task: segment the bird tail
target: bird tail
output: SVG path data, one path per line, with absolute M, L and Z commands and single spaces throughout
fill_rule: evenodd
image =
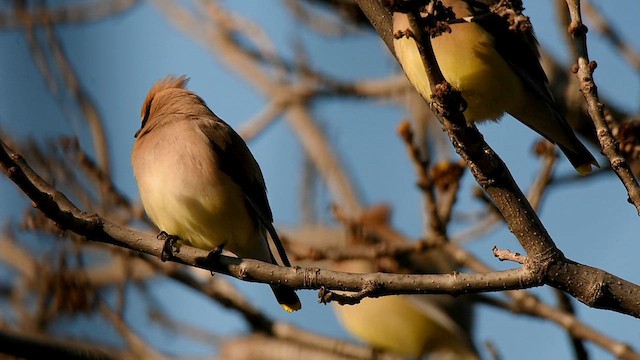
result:
M 555 107 L 540 99 L 531 103 L 527 103 L 508 112 L 526 125 L 553 143 L 558 145 L 575 169 L 582 175 L 586 175 L 592 171 L 592 166 L 600 167 L 593 156 L 577 137 L 572 129 L 563 116 L 559 113 Z
M 573 166 L 580 175 L 586 175 L 592 172 L 592 165 L 598 167 L 600 166 L 592 155 L 580 141 L 576 139 L 576 143 L 574 145 L 572 149 L 568 148 L 560 143 L 557 144 L 562 152 L 563 152 Z
M 296 311 L 301 309 L 301 302 L 294 290 L 288 287 L 274 284 L 271 287 L 278 302 L 286 312 L 291 312 Z M 268 224 L 266 227 L 267 232 L 269 233 L 274 244 L 275 245 L 280 262 L 278 262 L 271 251 L 270 252 L 271 261 L 274 265 L 280 263 L 287 267 L 291 267 L 291 266 L 281 241 L 272 224 Z
M 271 285 L 274 294 L 278 302 L 282 307 L 285 311 L 290 312 L 296 311 L 301 309 L 301 303 L 299 298 L 293 289 L 289 288 L 279 285 Z
M 557 145 L 580 175 L 586 175 L 592 172 L 592 166 L 600 167 L 598 163 L 591 153 L 577 137 L 572 129 L 562 115 L 557 112 L 552 110 L 556 122 L 546 127 L 557 128 L 555 132 L 560 132 L 560 134 L 555 134 L 553 129 L 546 134 L 541 132 L 540 133 L 548 139 Z

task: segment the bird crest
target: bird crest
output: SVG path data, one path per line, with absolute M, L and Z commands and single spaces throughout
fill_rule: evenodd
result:
M 141 111 L 141 119 L 144 121 L 148 115 L 150 110 L 152 101 L 157 94 L 165 90 L 175 88 L 184 89 L 190 79 L 185 75 L 178 77 L 170 75 L 165 78 L 155 83 L 149 91 L 143 103 Z

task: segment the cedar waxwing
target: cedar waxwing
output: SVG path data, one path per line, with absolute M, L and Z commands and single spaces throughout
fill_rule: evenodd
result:
M 479 358 L 469 337 L 470 317 L 470 308 L 459 299 L 446 295 L 395 295 L 376 298 L 366 298 L 356 305 L 335 305 L 334 309 L 340 321 L 347 330 L 355 336 L 376 348 L 416 358 L 428 355 L 430 359 L 454 359 L 475 360 Z M 375 269 L 369 260 L 350 260 L 341 262 L 335 265 L 335 270 L 357 273 L 372 273 Z
M 132 153 L 132 163 L 142 202 L 148 216 L 159 229 L 195 247 L 207 250 L 217 249 L 221 246 L 239 256 L 256 259 L 276 264 L 276 260 L 269 247 L 267 233 L 271 236 L 283 265 L 290 265 L 273 225 L 273 218 L 266 194 L 265 182 L 258 164 L 243 140 L 231 127 L 213 113 L 199 96 L 185 88 L 188 79 L 184 76 L 178 78 L 170 76 L 155 84 L 148 93 L 141 110 L 142 124 L 137 133 Z M 271 285 L 277 300 L 286 311 L 293 311 L 302 308 L 299 299 L 292 289 L 278 285 Z
M 504 113 L 508 113 L 558 146 L 578 172 L 584 174 L 591 172 L 591 165 L 598 166 L 596 160 L 578 139 L 560 112 L 558 106 L 549 89 L 548 80 L 540 64 L 536 38 L 531 29 L 525 31 L 509 30 L 509 22 L 490 11 L 490 7 L 496 4 L 498 0 L 442 0 L 443 5 L 452 8 L 456 18 L 464 21 L 450 24 L 451 30 L 431 39 L 434 54 L 444 77 L 452 86 L 460 91 L 467 104 L 464 114 L 468 122 L 499 119 Z M 419 93 L 427 100 L 431 100 L 431 92 L 424 65 L 414 39 L 406 30 L 410 30 L 408 15 L 395 11 L 393 17 L 394 47 L 397 58 L 409 80 Z
M 415 358 L 426 356 L 434 360 L 456 359 L 473 360 L 479 358 L 471 339 L 473 316 L 473 304 L 466 296 L 432 295 L 395 295 L 376 298 L 366 298 L 356 305 L 339 305 L 333 302 L 333 308 L 339 321 L 348 332 L 374 348 L 390 351 Z M 295 239 L 292 243 L 301 247 L 298 251 L 305 251 L 305 246 L 333 248 L 342 247 L 355 240 L 342 228 L 325 225 L 304 225 L 299 227 L 284 230 L 288 238 Z M 432 249 L 408 255 L 399 260 L 417 273 L 431 274 L 438 273 L 451 273 L 458 269 L 457 265 L 438 249 Z M 356 273 L 371 273 L 379 270 L 377 261 L 366 259 L 356 259 L 336 262 L 330 261 L 302 263 L 307 266 L 326 268 L 337 271 Z

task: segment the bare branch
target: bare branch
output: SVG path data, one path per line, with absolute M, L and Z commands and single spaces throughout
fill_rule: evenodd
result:
M 526 262 L 526 257 L 519 253 L 514 253 L 509 250 L 503 249 L 499 249 L 495 246 L 493 249 L 494 256 L 496 256 L 499 260 L 503 261 L 508 260 L 506 261 L 511 261 L 523 264 Z
M 57 340 L 45 335 L 37 335 L 0 327 L 0 343 L 4 345 L 0 349 L 0 353 L 6 354 L 23 358 L 53 358 L 76 359 L 102 359 L 106 360 L 117 359 L 125 359 L 127 354 L 111 349 L 111 350 L 96 346 L 92 346 L 85 343 L 81 344 L 77 342 Z
M 627 190 L 628 194 L 628 201 L 634 205 L 640 216 L 640 187 L 628 164 L 620 153 L 616 139 L 614 138 L 606 121 L 603 106 L 598 97 L 596 85 L 593 78 L 593 73 L 596 67 L 596 63 L 589 60 L 586 38 L 587 29 L 582 21 L 579 0 L 567 0 L 571 21 L 568 30 L 574 41 L 574 47 L 578 56 L 577 63 L 573 70 L 580 81 L 580 88 L 587 103 L 589 113 L 596 126 L 597 135 L 604 154 L 608 157 L 612 168 Z
M 114 16 L 127 11 L 139 2 L 139 0 L 95 0 L 79 3 L 68 4 L 53 6 L 39 7 L 25 14 L 26 18 L 21 19 L 17 19 L 12 11 L 6 11 L 0 12 L 0 28 L 5 29 L 17 28 L 21 27 L 24 21 L 27 21 L 35 26 L 41 26 L 45 24 L 64 24 L 94 22 L 102 19 L 106 17 Z
M 598 31 L 619 51 L 629 64 L 638 70 L 640 70 L 640 55 L 629 43 L 624 41 L 616 29 L 609 24 L 612 22 L 605 18 L 603 14 L 591 1 L 583 0 L 582 4 L 585 12 L 591 20 Z
M 377 291 L 369 292 L 371 296 L 405 293 L 439 293 L 462 294 L 470 292 L 515 289 L 538 285 L 530 272 L 525 268 L 482 274 L 427 275 L 377 274 L 350 274 L 310 268 L 290 268 L 267 264 L 256 260 L 235 258 L 223 256 L 216 262 L 211 262 L 206 251 L 183 245 L 179 253 L 174 255 L 173 261 L 233 276 L 244 281 L 271 283 L 285 283 L 293 288 L 306 289 L 318 289 L 322 287 L 347 291 L 359 291 L 370 288 L 374 283 Z M 6 176 L 17 184 L 33 200 L 33 205 L 42 211 L 62 229 L 68 229 L 91 240 L 119 246 L 160 257 L 162 253 L 162 242 L 149 235 L 120 227 L 94 214 L 86 214 L 79 210 L 61 193 L 50 186 L 28 167 L 18 154 L 8 155 L 2 144 L 0 155 L 1 167 Z
M 627 301 L 640 296 L 640 289 L 637 285 L 627 282 L 633 289 L 633 295 L 625 294 L 614 295 L 611 291 L 616 292 L 621 290 L 619 282 L 613 280 L 612 275 L 591 267 L 576 263 L 564 257 L 553 241 L 528 201 L 515 182 L 505 164 L 489 146 L 475 127 L 468 126 L 461 111 L 462 97 L 445 80 L 437 64 L 429 36 L 424 35 L 420 27 L 412 26 L 414 38 L 418 44 L 430 83 L 434 88 L 434 98 L 425 100 L 433 103 L 432 107 L 438 119 L 442 124 L 457 152 L 466 162 L 477 182 L 490 197 L 505 219 L 510 229 L 527 253 L 528 260 L 525 266 L 530 268 L 533 272 L 542 272 L 545 283 L 567 292 L 589 306 L 600 307 L 609 309 L 623 307 L 629 310 L 637 305 Z M 573 285 L 576 278 L 587 274 L 591 275 L 583 278 L 590 286 L 578 287 Z M 416 21 L 417 8 L 410 16 L 410 21 Z M 605 279 L 606 284 L 598 282 Z M 595 280 L 599 285 L 591 283 Z

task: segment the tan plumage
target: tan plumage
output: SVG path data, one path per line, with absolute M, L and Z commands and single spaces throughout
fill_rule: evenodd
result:
M 273 225 L 273 218 L 268 202 L 264 180 L 259 166 L 243 140 L 230 126 L 216 116 L 196 94 L 185 89 L 188 78 L 170 76 L 152 86 L 145 100 L 141 112 L 142 122 L 132 153 L 132 163 L 143 205 L 149 217 L 159 229 L 179 238 L 192 246 L 211 251 L 220 245 L 239 256 L 277 263 L 268 245 L 267 231 L 271 236 L 284 266 L 290 265 Z M 276 285 L 271 285 L 278 302 L 288 311 L 298 310 L 301 306 L 298 297 L 292 289 Z
M 595 159 L 578 139 L 562 115 L 549 89 L 548 80 L 538 60 L 537 42 L 531 30 L 523 32 L 511 31 L 505 21 L 489 11 L 489 6 L 494 5 L 497 0 L 442 0 L 445 6 L 451 7 L 458 19 L 467 18 L 465 22 L 450 24 L 451 32 L 432 38 L 432 46 L 439 66 L 446 80 L 461 92 L 468 105 L 464 113 L 468 122 L 498 119 L 506 112 L 560 147 L 577 171 L 583 174 L 591 171 L 591 165 L 598 165 Z M 409 80 L 425 99 L 431 99 L 431 91 L 420 55 L 413 38 L 404 36 L 394 39 L 395 53 Z M 394 34 L 411 28 L 406 14 L 395 12 L 394 17 Z

